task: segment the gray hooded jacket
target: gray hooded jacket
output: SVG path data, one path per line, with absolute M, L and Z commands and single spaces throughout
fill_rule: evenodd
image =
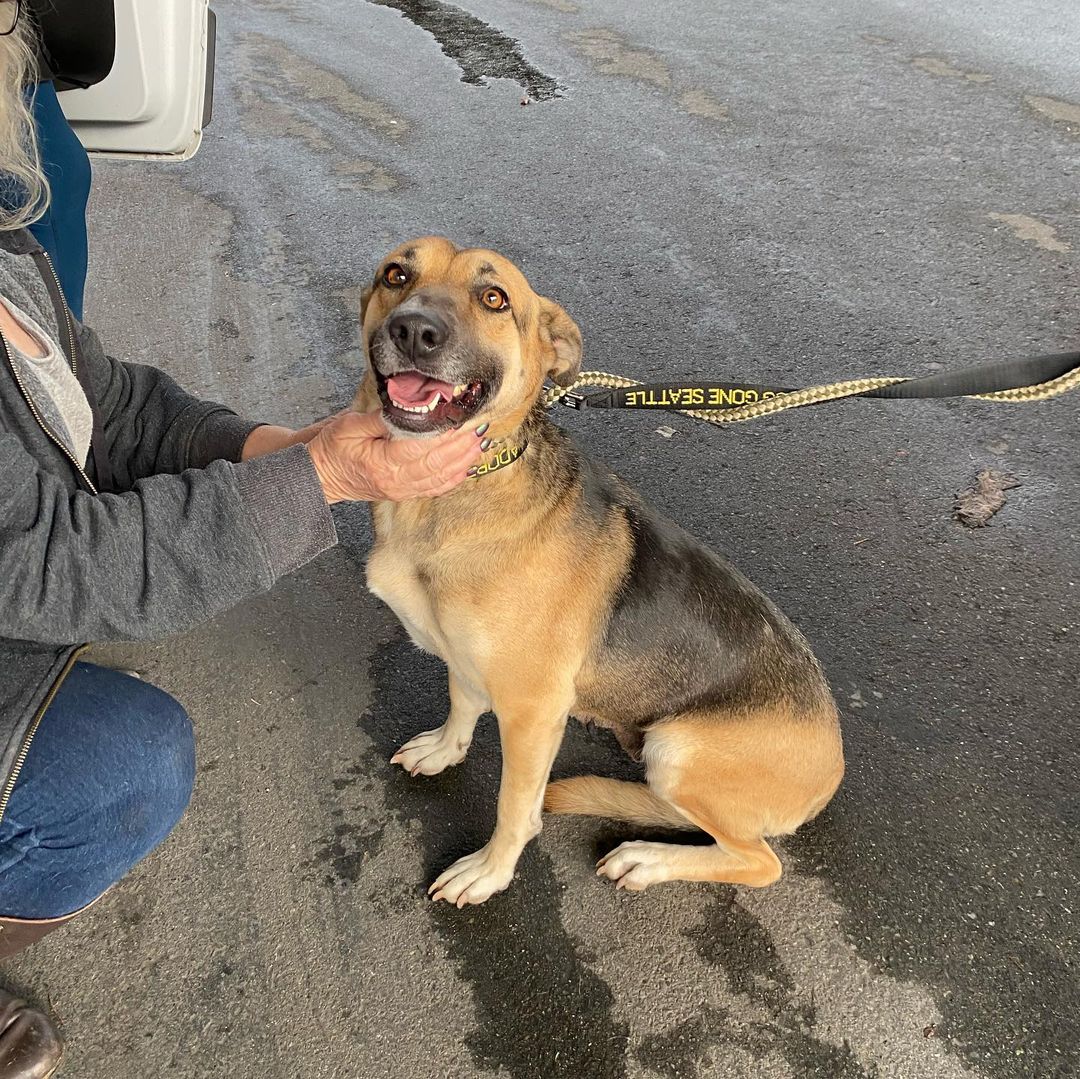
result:
M 155 368 L 118 362 L 105 354 L 95 334 L 68 315 L 49 261 L 27 231 L 0 233 L 0 295 L 33 317 L 66 350 L 94 410 L 94 446 L 84 468 L 48 430 L 49 403 L 34 400 L 0 340 L 0 820 L 42 714 L 84 642 L 157 638 L 187 629 L 260 592 L 337 542 L 334 526 L 308 451 L 301 445 L 240 464 L 242 444 L 255 425 L 219 405 L 195 399 Z

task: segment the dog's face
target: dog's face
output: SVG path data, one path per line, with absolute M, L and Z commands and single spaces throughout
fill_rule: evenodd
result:
M 429 436 L 474 420 L 520 422 L 537 397 L 545 377 L 569 386 L 580 368 L 582 338 L 576 325 L 558 304 L 536 294 L 516 266 L 494 252 L 477 249 L 460 250 L 446 239 L 430 237 L 404 244 L 384 259 L 362 301 L 363 338 L 387 424 L 400 435 Z

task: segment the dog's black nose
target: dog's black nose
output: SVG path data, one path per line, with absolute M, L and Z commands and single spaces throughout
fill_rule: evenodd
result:
M 449 334 L 447 324 L 437 315 L 431 312 L 406 311 L 395 313 L 389 317 L 387 328 L 390 338 L 403 355 L 414 361 L 432 356 L 445 344 Z

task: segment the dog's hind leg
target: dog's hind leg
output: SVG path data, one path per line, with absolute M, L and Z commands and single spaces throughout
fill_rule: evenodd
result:
M 478 719 L 491 706 L 487 696 L 451 672 L 449 678 L 450 712 L 446 721 L 441 727 L 421 733 L 403 745 L 391 758 L 391 763 L 398 764 L 412 775 L 435 775 L 465 759 Z
M 823 808 L 838 786 L 843 770 L 839 733 L 834 713 L 826 709 L 818 716 L 763 714 L 736 718 L 702 717 L 673 720 L 659 725 L 647 734 L 645 753 L 650 790 L 692 824 L 713 836 L 714 844 L 698 846 L 640 841 L 625 842 L 600 860 L 597 872 L 631 891 L 669 880 L 712 881 L 763 888 L 779 879 L 783 867 L 764 837 L 789 834 Z
M 696 846 L 640 841 L 626 841 L 598 861 L 598 873 L 616 882 L 617 887 L 637 891 L 659 882 L 673 880 L 708 881 L 764 887 L 778 880 L 782 872 L 781 864 L 769 845 L 762 839 L 743 842 L 721 835 L 713 845 Z

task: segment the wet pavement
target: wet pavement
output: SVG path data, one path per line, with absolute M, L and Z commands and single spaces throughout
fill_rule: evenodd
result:
M 843 708 L 849 774 L 830 809 L 782 847 L 786 876 L 764 892 L 679 883 L 628 895 L 593 875 L 593 860 L 631 831 L 603 821 L 555 819 L 526 851 L 509 892 L 461 913 L 426 901 L 425 886 L 449 861 L 481 844 L 492 826 L 500 756 L 489 717 L 464 764 L 435 779 L 411 779 L 387 761 L 399 743 L 440 721 L 448 703 L 441 664 L 415 651 L 362 582 L 368 524 L 360 509 L 338 514 L 342 545 L 258 601 L 176 641 L 97 650 L 97 660 L 136 667 L 184 701 L 199 728 L 200 770 L 193 807 L 169 843 L 89 916 L 11 965 L 5 980 L 55 1010 L 71 1043 L 64 1077 L 638 1079 L 1066 1078 L 1080 1074 L 1076 720 L 1080 494 L 1075 397 L 1036 405 L 844 402 L 721 431 L 659 414 L 559 413 L 558 423 L 764 587 L 810 636 Z M 191 387 L 257 417 L 298 424 L 346 403 L 360 375 L 356 301 L 379 256 L 402 239 L 432 231 L 501 250 L 580 321 L 589 366 L 645 379 L 729 376 L 795 385 L 861 374 L 922 374 L 983 359 L 1077 348 L 1080 292 L 1080 83 L 1074 55 L 1080 16 L 1071 3 L 1021 1 L 998 13 L 957 3 L 606 5 L 592 0 L 221 2 L 215 119 L 198 158 L 183 166 L 97 165 L 88 315 L 115 354 L 164 366 Z M 1021 480 L 986 528 L 967 530 L 952 519 L 953 499 L 989 467 Z M 556 773 L 627 771 L 613 739 L 572 725 Z

